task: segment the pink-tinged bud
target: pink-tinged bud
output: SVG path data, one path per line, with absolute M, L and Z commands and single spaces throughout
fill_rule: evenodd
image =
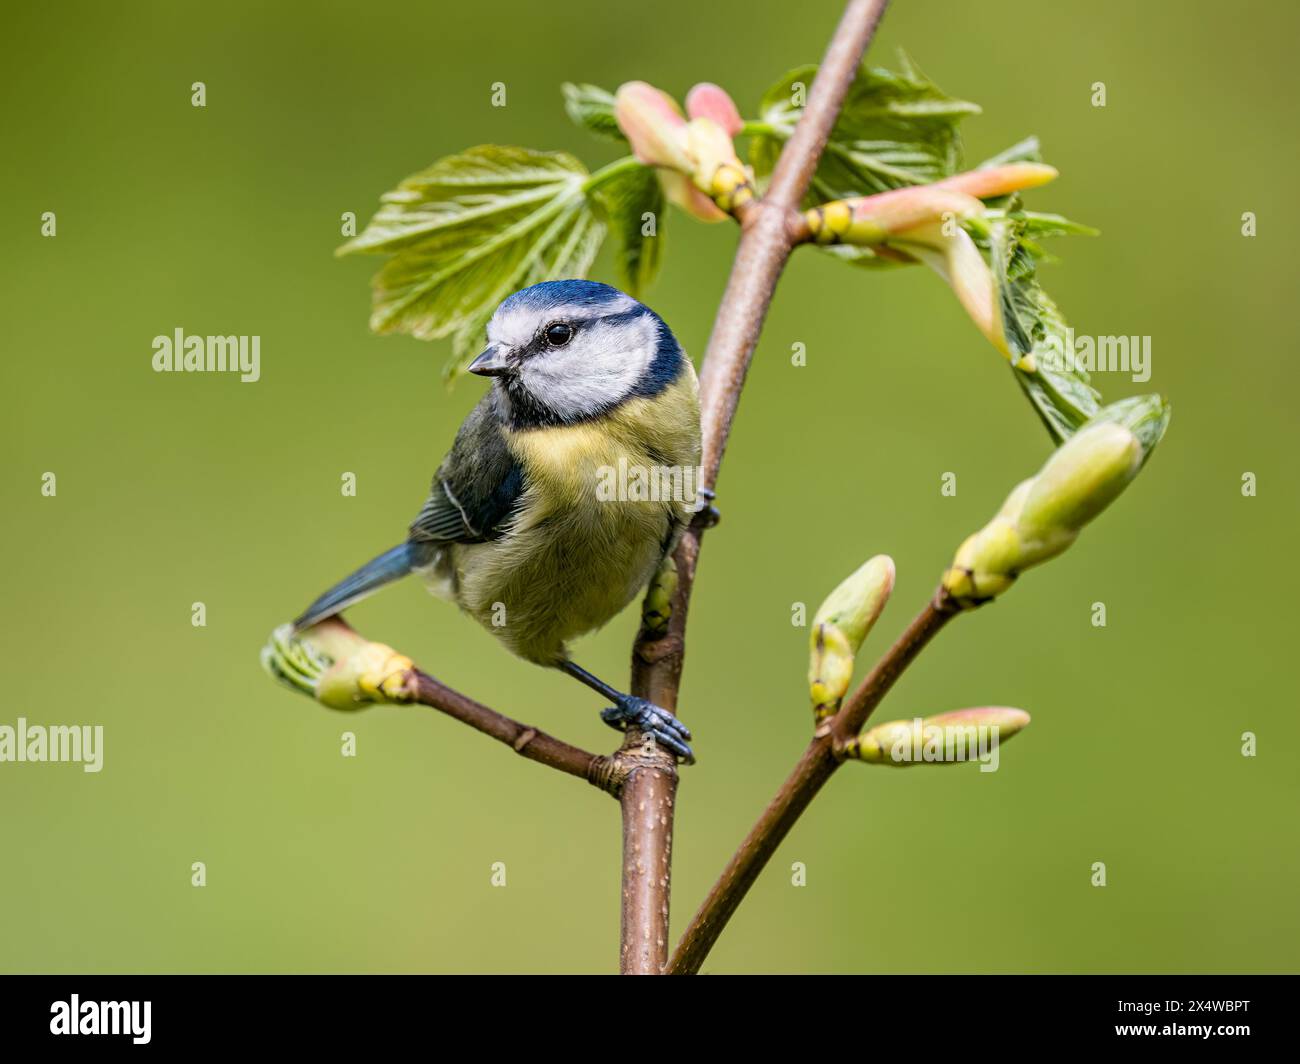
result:
M 719 167 L 725 164 L 740 166 L 731 137 L 717 122 L 707 116 L 691 119 L 687 127 L 687 142 L 689 155 L 694 160 L 696 181 L 706 180 L 714 174 Z
M 944 727 L 952 725 L 960 726 L 971 725 L 999 728 L 1003 742 L 1028 725 L 1031 719 L 1029 714 L 1018 708 L 996 706 L 963 709 L 940 714 L 927 718 L 927 722 Z
M 996 297 L 996 287 L 992 272 L 969 234 L 960 228 L 950 236 L 944 238 L 942 265 L 934 261 L 928 262 L 948 283 L 965 311 L 983 335 L 1007 358 L 1012 358 L 1006 342 L 1001 316 Z
M 700 221 L 711 223 L 727 220 L 727 214 L 717 207 L 710 197 L 698 188 L 686 174 L 671 170 L 659 170 L 659 180 L 668 201 Z
M 692 178 L 694 185 L 722 209 L 730 211 L 738 186 L 746 186 L 752 195 L 749 173 L 737 157 L 732 137 L 710 117 L 699 117 L 691 119 L 687 128 L 688 153 L 695 163 Z
M 852 243 L 864 242 L 858 237 L 867 237 L 876 232 L 882 234 L 878 239 L 893 236 L 903 236 L 931 223 L 949 222 L 955 227 L 957 222 L 980 213 L 984 209 L 979 200 L 965 194 L 932 186 L 915 186 L 846 201 L 850 205 L 851 221 L 845 240 Z
M 616 92 L 614 114 L 620 128 L 627 137 L 637 159 L 644 164 L 689 173 L 694 167 L 687 151 L 686 121 L 671 97 L 645 82 L 634 81 L 623 84 Z
M 959 763 L 977 760 L 981 762 L 981 771 L 996 771 L 999 763 L 998 747 L 1030 724 L 1029 713 L 1010 707 L 980 707 L 944 713 L 926 718 L 892 721 L 878 725 L 838 746 L 840 757 L 899 767 L 928 763 Z
M 740 117 L 729 97 L 718 86 L 702 85 L 692 91 L 690 122 L 685 119 L 670 96 L 643 82 L 629 82 L 620 87 L 615 98 L 615 118 L 630 142 L 637 160 L 657 169 L 667 199 L 699 220 L 713 222 L 725 219 L 728 212 L 741 208 L 753 195 L 749 173 L 737 157 L 729 129 L 740 129 Z
M 975 170 L 955 175 L 937 182 L 933 187 L 956 191 L 982 199 L 997 197 L 1042 186 L 1056 178 L 1059 171 L 1046 164 L 1022 162 Z
M 690 118 L 709 118 L 724 130 L 730 138 L 739 134 L 743 127 L 743 120 L 733 100 L 725 90 L 712 83 L 699 83 L 692 88 L 686 98 L 686 111 Z
M 959 227 L 958 222 L 983 212 L 984 206 L 978 199 L 957 191 L 930 185 L 903 188 L 869 196 L 830 202 L 804 212 L 804 221 L 817 244 L 845 243 L 860 246 L 880 245 L 891 239 L 932 241 L 931 229 L 941 235 L 943 230 L 937 228 L 942 222 L 948 231 Z

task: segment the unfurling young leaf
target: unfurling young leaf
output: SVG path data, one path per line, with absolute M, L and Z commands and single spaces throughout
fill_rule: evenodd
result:
M 267 672 L 286 686 L 304 693 L 332 709 L 353 710 L 373 703 L 404 704 L 415 700 L 417 681 L 412 660 L 387 646 L 367 640 L 337 617 L 331 617 L 304 631 L 298 633 L 288 624 L 275 629 L 261 656 L 262 665 Z
M 957 127 L 963 117 L 981 112 L 977 105 L 950 97 L 919 71 L 905 54 L 900 53 L 901 72 L 863 67 L 855 78 L 813 179 L 805 206 L 939 180 L 956 172 L 960 162 L 960 144 Z M 759 178 L 769 175 L 784 143 L 792 133 L 816 74 L 816 65 L 793 69 L 767 91 L 760 104 L 761 121 L 752 128 L 751 161 Z
M 449 377 L 460 372 L 476 352 L 485 323 L 501 300 L 516 290 L 544 280 L 585 276 L 604 237 L 604 227 L 592 210 L 584 189 L 589 175 L 581 163 L 568 154 L 487 145 L 441 160 L 383 196 L 380 208 L 363 232 L 338 250 L 338 255 L 361 252 L 393 255 L 373 280 L 373 308 L 370 325 L 376 333 L 404 332 L 423 340 L 453 336 L 453 358 L 446 369 Z
M 993 168 L 1011 163 L 1028 162 L 1035 163 L 1042 162 L 1041 146 L 1037 137 L 1031 135 L 1000 153 L 980 163 L 976 169 Z
M 626 139 L 614 116 L 615 99 L 612 93 L 593 85 L 564 83 L 562 87 L 566 112 L 573 122 L 600 138 L 625 143 Z
M 1026 238 L 1031 229 L 1042 235 L 1057 232 L 1090 232 L 1085 227 L 1039 215 L 1031 219 L 1015 210 L 991 214 L 983 218 L 1001 323 L 1015 376 L 1054 440 L 1061 444 L 1100 409 L 1099 394 L 1091 385 L 1086 369 L 1065 357 L 1067 350 L 1067 326 L 1058 308 L 1038 283 L 1036 262 L 1042 252 Z

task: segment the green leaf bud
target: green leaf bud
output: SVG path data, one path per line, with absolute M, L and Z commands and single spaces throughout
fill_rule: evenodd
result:
M 1073 543 L 1084 526 L 1114 501 L 1134 478 L 1167 426 L 1170 409 L 1157 395 L 1122 401 L 1100 411 L 1054 452 L 1038 475 L 1018 485 L 989 524 L 963 541 L 943 579 L 943 589 L 963 608 L 973 607 L 1004 592 L 1025 569 L 1058 555 Z
M 837 748 L 841 758 L 900 767 L 924 763 L 957 763 L 973 760 L 985 761 L 990 753 L 1029 724 L 1030 716 L 1022 710 L 1009 707 L 979 707 L 949 712 L 922 719 L 898 720 L 880 724 L 847 741 Z
M 884 554 L 870 559 L 838 586 L 824 601 L 814 617 L 810 636 L 809 689 L 815 717 L 819 721 L 834 715 L 851 681 L 855 656 L 891 594 L 895 577 L 895 568 L 892 559 Z

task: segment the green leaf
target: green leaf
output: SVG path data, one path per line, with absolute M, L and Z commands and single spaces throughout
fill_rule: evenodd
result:
M 1158 394 L 1126 398 L 1104 407 L 1090 420 L 1089 424 L 1112 422 L 1122 424 L 1135 433 L 1142 447 L 1142 463 L 1146 462 L 1166 431 L 1171 415 L 1171 405 Z
M 1012 358 L 1012 372 L 1055 441 L 1061 444 L 1100 410 L 1099 394 L 1090 386 L 1088 372 L 1063 357 L 1067 350 L 1067 324 L 1056 305 L 1037 282 L 1037 256 L 1023 238 L 1028 224 L 1017 212 L 993 212 L 985 218 L 989 252 L 1004 333 Z M 1032 362 L 1025 361 L 1032 354 Z
M 620 286 L 638 299 L 657 274 L 662 254 L 662 234 L 660 229 L 666 213 L 663 190 L 653 168 L 638 165 L 622 168 L 591 192 L 619 242 L 615 263 Z M 646 236 L 647 214 L 651 216 L 648 223 L 653 226 L 653 234 Z
M 901 72 L 863 67 L 852 84 L 810 188 L 806 206 L 935 181 L 957 172 L 960 164 L 960 141 L 956 127 L 962 118 L 980 112 L 978 105 L 950 97 L 929 80 L 905 54 L 900 54 Z M 753 124 L 750 160 L 760 179 L 770 174 L 781 147 L 793 131 L 817 68 L 807 65 L 791 71 L 767 91 L 760 104 L 761 122 Z
M 1058 214 L 1017 210 L 1016 215 L 1023 223 L 1025 236 L 1039 238 L 1073 235 L 1095 236 L 1099 234 L 1099 230 L 1083 224 L 1074 222 Z
M 1100 233 L 1097 229 L 1068 219 L 1058 214 L 1027 211 L 1020 208 L 1017 197 L 1004 197 L 1000 200 L 1007 206 L 988 209 L 983 215 L 967 219 L 963 224 L 979 247 L 988 255 L 991 250 L 992 224 L 1009 219 L 1020 226 L 1019 242 L 1021 250 L 1040 262 L 1053 262 L 1057 259 L 1048 253 L 1037 241 L 1041 239 L 1072 235 L 1095 236 Z
M 1036 136 L 1030 136 L 998 154 L 980 163 L 976 169 L 985 169 L 1016 162 L 1043 162 L 1039 141 Z
M 615 96 L 603 89 L 589 84 L 563 83 L 562 90 L 567 114 L 575 124 L 604 139 L 626 142 L 626 138 L 619 127 L 614 115 Z
M 373 280 L 372 330 L 380 334 L 403 332 L 424 340 L 452 336 L 454 356 L 446 371 L 454 377 L 474 355 L 484 325 L 499 302 L 514 291 L 543 280 L 585 276 L 605 234 L 583 191 L 588 174 L 582 164 L 568 154 L 486 145 L 441 160 L 383 196 L 380 209 L 363 232 L 338 250 L 338 254 L 363 252 L 393 255 Z

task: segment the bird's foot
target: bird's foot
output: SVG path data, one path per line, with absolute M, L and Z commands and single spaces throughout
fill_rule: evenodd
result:
M 721 514 L 719 509 L 713 504 L 717 494 L 710 488 L 698 487 L 696 493 L 696 499 L 693 509 L 694 515 L 691 523 L 702 529 L 711 529 L 721 522 Z
M 629 695 L 623 695 L 616 704 L 601 711 L 601 719 L 616 730 L 625 731 L 630 727 L 635 727 L 665 747 L 688 764 L 693 764 L 695 760 L 693 753 L 685 741 L 691 739 L 691 732 L 675 716 L 645 699 Z

